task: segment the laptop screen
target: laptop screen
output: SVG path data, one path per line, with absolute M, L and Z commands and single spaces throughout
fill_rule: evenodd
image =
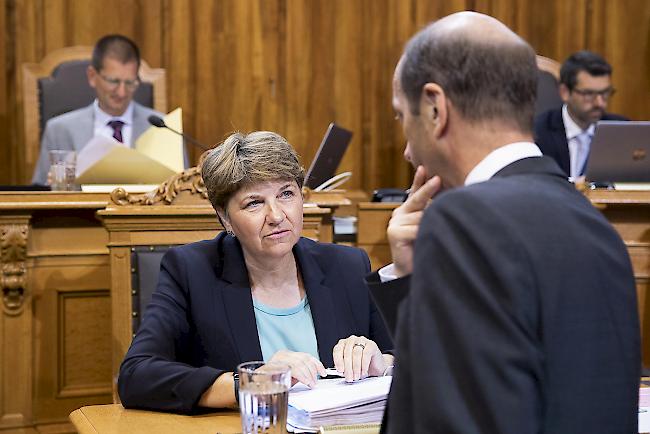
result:
M 585 175 L 588 181 L 608 183 L 625 182 L 639 183 L 650 182 L 650 121 L 598 121 L 590 148 L 589 159 Z
M 331 122 L 305 177 L 305 186 L 311 189 L 315 189 L 326 181 L 333 177 L 348 146 L 352 136 L 352 132 L 341 127 Z

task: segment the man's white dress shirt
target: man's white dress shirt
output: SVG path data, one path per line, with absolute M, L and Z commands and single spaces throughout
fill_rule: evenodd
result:
M 568 112 L 566 103 L 562 109 L 562 116 L 569 150 L 570 162 L 570 179 L 573 180 L 584 174 L 583 170 L 589 154 L 591 140 L 595 130 L 595 124 L 591 124 L 586 130 L 582 130 L 573 120 Z

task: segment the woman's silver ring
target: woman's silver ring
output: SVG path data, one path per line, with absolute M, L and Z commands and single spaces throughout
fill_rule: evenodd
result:
M 353 348 L 358 346 L 362 348 L 362 350 L 365 349 L 365 344 L 357 342 L 353 346 Z

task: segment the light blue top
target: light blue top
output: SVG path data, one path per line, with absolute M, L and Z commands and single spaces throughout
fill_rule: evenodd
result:
M 288 308 L 275 308 L 267 306 L 253 299 L 253 303 L 259 338 L 262 350 L 263 360 L 268 361 L 277 351 L 285 349 L 292 351 L 308 353 L 320 360 L 314 326 L 310 307 L 305 296 L 298 305 Z

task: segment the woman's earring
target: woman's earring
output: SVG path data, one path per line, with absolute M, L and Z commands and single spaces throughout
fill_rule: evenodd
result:
M 228 228 L 226 231 L 228 235 L 233 236 L 231 237 L 236 238 L 236 236 L 232 230 L 228 230 Z

